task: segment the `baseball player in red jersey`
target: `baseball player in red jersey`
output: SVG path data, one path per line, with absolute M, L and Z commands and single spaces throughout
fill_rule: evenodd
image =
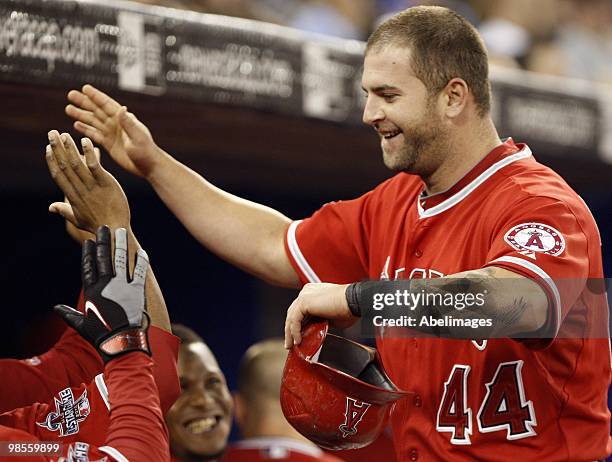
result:
M 159 403 L 159 393 L 153 377 L 153 359 L 133 351 L 109 363 L 104 372 L 88 385 L 61 390 L 51 403 L 39 403 L 0 415 L 0 438 L 4 443 L 3 448 L 5 452 L 9 441 L 62 442 L 61 456 L 30 455 L 19 460 L 69 462 L 102 460 L 123 462 L 132 461 L 169 460 L 169 451 L 167 431 Z M 111 407 L 109 395 L 112 399 L 113 416 L 110 416 Z
M 494 150 L 447 193 L 423 201 L 417 177 L 400 174 L 359 200 L 328 204 L 311 218 L 293 225 L 288 234 L 288 248 L 305 282 L 374 279 L 430 278 L 459 273 L 472 268 L 502 268 L 539 282 L 550 297 L 548 320 L 556 330 L 561 322 L 578 324 L 591 331 L 605 308 L 605 295 L 592 294 L 586 286 L 587 278 L 602 278 L 599 236 L 594 223 L 583 203 L 553 172 L 536 163 L 526 146 L 515 146 L 510 140 Z M 532 460 L 535 455 L 542 460 L 595 460 L 605 456 L 608 437 L 609 415 L 606 404 L 606 391 L 610 380 L 608 339 L 565 338 L 556 340 L 543 349 L 510 339 L 464 340 L 386 337 L 384 332 L 376 341 L 388 374 L 400 388 L 416 392 L 414 399 L 399 402 L 392 417 L 395 446 L 400 460 L 478 460 Z M 334 286 L 309 286 L 293 306 L 303 314 L 323 315 L 334 306 Z M 524 229 L 539 231 L 546 237 L 557 235 L 566 245 L 562 251 L 514 243 L 507 237 Z M 582 287 L 555 286 L 555 277 L 582 280 Z M 403 205 L 391 212 L 380 207 L 391 199 Z M 477 177 L 484 180 L 478 187 L 463 197 Z M 548 180 L 544 198 L 540 196 L 542 179 Z M 367 255 L 367 265 L 356 264 L 361 255 Z M 535 259 L 523 255 L 525 250 L 534 252 Z M 418 284 L 409 290 L 420 291 Z M 337 286 L 342 294 L 346 286 Z M 530 201 L 535 207 L 524 208 Z M 364 271 L 358 276 L 351 271 Z
M 78 387 L 93 381 L 104 369 L 104 363 L 94 348 L 73 329 L 68 327 L 53 347 L 43 354 L 23 360 L 11 359 L 0 359 L 0 375 L 3 379 L 0 383 L 0 412 L 6 412 L 35 403 L 49 402 L 54 396 L 67 387 Z M 161 406 L 164 414 L 174 402 L 179 392 L 179 388 L 176 379 L 176 360 L 179 349 L 179 339 L 161 328 L 151 325 L 149 332 L 151 349 L 155 356 L 153 369 L 155 380 L 160 391 L 165 390 L 160 395 Z M 78 310 L 83 312 L 85 303 L 82 292 L 77 305 Z
M 478 114 L 487 109 L 467 70 L 462 81 L 452 77 L 432 102 L 423 97 L 421 120 L 417 119 L 419 92 L 425 90 L 419 79 L 418 58 L 405 61 L 405 54 L 412 53 L 443 24 L 454 31 L 452 42 L 441 38 L 431 41 L 427 53 L 434 53 L 437 43 L 460 43 L 478 45 L 477 33 L 454 14 L 439 9 L 413 8 L 383 24 L 369 39 L 362 83 L 368 97 L 363 119 L 379 132 L 386 166 L 402 172 L 357 200 L 328 204 L 307 220 L 292 223 L 287 234 L 287 251 L 303 282 L 350 282 L 370 278 L 384 281 L 347 285 L 319 284 L 307 286 L 288 311 L 286 330 L 288 344 L 300 341 L 300 325 L 305 315 L 320 316 L 348 324 L 367 313 L 375 324 L 374 294 L 391 295 L 397 290 L 415 293 L 491 293 L 481 312 L 495 323 L 497 337 L 536 334 L 555 337 L 563 323 L 565 336 L 546 343 L 495 338 L 476 341 L 407 337 L 383 325 L 376 341 L 388 374 L 399 387 L 416 393 L 415 398 L 398 403 L 391 420 L 399 460 L 545 460 L 590 461 L 607 456 L 610 416 L 605 400 L 610 378 L 610 359 L 605 292 L 590 289 L 587 280 L 602 280 L 601 242 L 595 222 L 583 201 L 558 175 L 535 161 L 529 148 L 510 139 L 500 143 L 489 119 Z M 415 318 L 436 315 L 428 306 L 416 306 Z M 464 330 L 449 328 L 446 337 L 465 338 Z M 472 147 L 452 157 L 454 143 Z M 426 326 L 426 334 L 437 333 Z
M 532 460 L 589 461 L 607 457 L 610 416 L 605 400 L 610 378 L 610 353 L 608 336 L 601 332 L 590 335 L 595 328 L 607 329 L 606 296 L 586 284 L 587 278 L 603 278 L 599 236 L 594 222 L 585 204 L 557 175 L 534 160 L 528 146 L 501 140 L 491 119 L 487 55 L 477 31 L 459 15 L 440 7 L 416 7 L 405 11 L 383 23 L 368 40 L 362 83 L 367 96 L 364 119 L 380 136 L 384 162 L 397 175 L 357 200 L 328 204 L 306 221 L 294 222 L 274 210 L 238 198 L 216 188 L 157 146 L 147 128 L 114 100 L 91 86 L 69 93 L 68 115 L 76 119 L 75 128 L 104 146 L 122 167 L 147 179 L 164 202 L 200 242 L 221 257 L 274 284 L 297 287 L 309 281 L 341 284 L 307 285 L 288 312 L 286 337 L 299 343 L 301 322 L 305 314 L 317 314 L 348 326 L 356 321 L 358 314 L 372 315 L 366 296 L 376 289 L 384 296 L 394 284 L 351 286 L 349 307 L 345 285 L 366 278 L 395 280 L 403 291 L 450 293 L 458 288 L 491 290 L 497 295 L 480 313 L 495 321 L 496 337 L 524 335 L 557 337 L 547 343 L 496 338 L 480 341 L 402 337 L 387 328 L 377 340 L 387 374 L 397 385 L 415 393 L 414 400 L 398 403 L 392 422 L 397 460 Z M 423 336 L 442 333 L 431 328 Z M 443 335 L 459 333 L 449 328 Z M 514 290 L 506 290 L 510 279 Z
M 169 460 L 168 438 L 159 399 L 160 392 L 172 400 L 177 396 L 167 396 L 172 390 L 158 390 L 153 374 L 153 363 L 148 335 L 150 319 L 145 310 L 145 281 L 148 268 L 148 256 L 139 248 L 132 279 L 128 275 L 127 231 L 123 228 L 116 229 L 114 265 L 112 261 L 111 236 L 109 227 L 100 227 L 96 235 L 96 243 L 90 240 L 83 243 L 82 274 L 86 302 L 84 312 L 59 304 L 55 309 L 73 329 L 93 346 L 104 362 L 104 373 L 97 376 L 91 384 L 63 388 L 49 404 L 38 403 L 0 415 L 0 439 L 6 442 L 2 448 L 6 455 L 12 455 L 8 441 L 55 441 L 63 443 L 60 453 L 47 456 L 26 452 L 30 460 L 71 461 L 106 460 L 125 461 Z M 176 347 L 176 340 L 170 335 L 166 335 L 166 342 L 157 342 L 156 351 Z M 159 364 L 161 371 L 168 375 L 175 371 L 175 364 Z M 169 357 L 162 354 L 161 359 Z

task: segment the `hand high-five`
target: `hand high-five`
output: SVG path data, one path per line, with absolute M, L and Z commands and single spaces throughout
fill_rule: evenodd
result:
M 136 175 L 146 177 L 160 156 L 162 151 L 156 145 L 148 128 L 131 113 L 127 112 L 127 108 L 94 87 L 90 85 L 84 85 L 81 91 L 73 90 L 68 93 L 68 99 L 72 104 L 67 105 L 65 109 L 67 115 L 74 119 L 74 128 L 105 148 L 116 162 L 123 168 Z
M 124 227 L 129 229 L 130 219 L 130 212 L 127 199 L 121 187 L 114 177 L 104 170 L 95 154 L 93 145 L 88 138 L 82 138 L 82 145 L 85 158 L 84 163 L 72 139 L 67 133 L 61 135 L 54 130 L 49 132 L 49 144 L 46 148 L 45 157 L 51 176 L 63 192 L 69 202 L 56 202 L 50 205 L 50 211 L 61 215 L 76 226 L 87 231 L 94 233 L 99 226 L 107 225 L 113 228 Z
M 128 277 L 128 255 L 127 232 L 125 228 L 120 228 L 115 231 L 115 249 L 113 258 L 110 228 L 103 226 L 96 231 L 96 241 L 87 240 L 83 243 L 81 265 L 82 279 L 86 303 L 84 313 L 65 305 L 56 305 L 55 310 L 66 322 L 95 347 L 106 362 L 115 357 L 130 351 L 142 351 L 151 355 L 146 334 L 149 326 L 145 303 L 145 281 L 149 263 L 146 251 L 138 249 L 133 279 Z

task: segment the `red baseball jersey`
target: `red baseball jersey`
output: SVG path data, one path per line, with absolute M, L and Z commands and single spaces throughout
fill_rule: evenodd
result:
M 372 462 L 376 461 L 395 462 L 396 460 L 395 452 L 390 429 L 386 429 L 376 440 L 366 447 L 358 449 L 337 451 L 331 451 L 332 454 L 346 462 Z
M 590 461 L 606 457 L 611 417 L 607 407 L 607 391 L 611 376 L 610 345 L 607 333 L 607 302 L 605 293 L 586 284 L 588 279 L 603 278 L 600 237 L 595 223 L 585 203 L 556 173 L 535 161 L 528 146 L 508 140 L 491 152 L 448 191 L 425 197 L 421 178 L 401 172 L 358 199 L 328 203 L 307 220 L 293 222 L 287 229 L 285 246 L 291 262 L 303 282 L 349 283 L 366 279 L 432 278 L 490 266 L 504 268 L 537 281 L 550 297 L 549 326 L 556 331 L 562 326 L 564 334 L 550 342 L 495 339 L 480 341 L 427 338 L 415 334 L 402 339 L 391 329 L 379 331 L 376 342 L 388 375 L 400 388 L 416 393 L 397 404 L 391 421 L 398 460 L 509 461 L 523 460 Z
M 39 402 L 49 402 L 59 391 L 69 387 L 74 387 L 89 383 L 104 370 L 104 364 L 96 350 L 72 328 L 67 327 L 64 333 L 52 348 L 43 354 L 23 360 L 11 359 L 0 359 L 0 413 L 27 406 Z M 180 342 L 178 338 L 159 328 L 152 326 L 149 330 L 149 341 L 154 358 L 154 377 L 160 392 L 161 405 L 164 415 L 174 402 L 180 393 L 176 363 Z M 77 306 L 81 312 L 84 308 L 83 293 L 81 292 Z
M 37 404 L 0 415 L 0 440 L 4 441 L 2 449 L 6 453 L 8 441 L 49 442 L 55 441 L 63 443 L 61 455 L 45 456 L 32 454 L 23 460 L 61 462 L 115 461 L 120 462 L 133 461 L 169 460 L 168 436 L 159 403 L 158 391 L 153 378 L 153 360 L 143 353 L 131 353 L 111 361 L 106 368 L 104 375 L 100 374 L 92 383 L 74 388 L 69 387 L 60 391 L 51 404 Z M 113 414 L 110 418 L 111 407 L 109 393 L 112 398 Z
M 72 328 L 67 327 L 63 334 L 53 347 L 43 354 L 22 360 L 12 359 L 0 359 L 0 376 L 4 378 L 0 383 L 0 413 L 37 402 L 47 402 L 56 393 L 68 386 L 77 386 L 83 383 L 89 383 L 95 376 L 103 371 L 103 363 L 97 351 Z M 84 301 L 82 291 L 77 306 L 81 312 L 84 308 Z
M 332 455 L 326 453 L 314 445 L 293 439 L 276 437 L 273 438 L 268 437 L 264 438 L 254 438 L 243 440 L 231 446 L 227 451 L 220 462 L 263 462 L 270 461 L 303 462 L 342 462 L 342 460 Z

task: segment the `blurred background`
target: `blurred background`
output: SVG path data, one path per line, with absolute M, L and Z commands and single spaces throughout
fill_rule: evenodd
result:
M 50 312 L 55 303 L 75 303 L 80 288 L 79 247 L 66 235 L 62 219 L 47 212 L 48 204 L 62 198 L 46 171 L 43 155 L 48 129 L 75 132 L 63 111 L 66 91 L 98 78 L 97 84 L 136 114 L 149 127 L 159 145 L 218 186 L 240 196 L 267 204 L 296 219 L 307 216 L 327 201 L 357 197 L 390 175 L 382 164 L 376 135 L 361 125 L 358 103 L 342 121 L 337 117 L 314 117 L 272 106 L 252 104 L 248 91 L 215 93 L 213 97 L 189 99 L 191 89 L 164 95 L 158 84 L 136 92 L 91 68 L 75 73 L 67 62 L 33 72 L 31 56 L 10 54 L 8 43 L 16 38 L 0 34 L 0 94 L 3 103 L 0 118 L 0 185 L 2 262 L 0 269 L 3 297 L 0 354 L 4 357 L 28 357 L 45 351 L 55 341 L 64 326 Z M 420 3 L 450 6 L 474 23 L 481 32 L 491 55 L 492 75 L 497 76 L 494 114 L 499 118 L 518 114 L 514 123 L 502 124 L 501 136 L 529 142 L 538 160 L 555 168 L 587 202 L 599 225 L 604 245 L 604 266 L 608 278 L 612 272 L 612 167 L 606 142 L 610 118 L 607 102 L 612 101 L 612 2 L 608 0 L 488 0 L 429 2 L 390 0 L 146 0 L 148 14 L 179 18 L 191 11 L 258 20 L 303 30 L 298 42 L 327 40 L 315 34 L 333 35 L 343 39 L 365 40 L 378 22 L 395 12 Z M 233 387 L 240 355 L 257 339 L 281 335 L 285 311 L 296 292 L 273 288 L 228 265 L 201 247 L 166 209 L 145 182 L 117 170 L 105 152 L 101 160 L 123 185 L 131 204 L 133 229 L 149 254 L 167 302 L 172 320 L 191 326 L 209 343 Z M 519 87 L 524 107 L 529 100 L 549 105 L 557 111 L 549 118 L 528 117 L 538 111 L 515 112 L 513 96 L 504 90 Z M 0 1 L 4 17 L 11 18 L 22 2 Z M 555 109 L 554 104 L 565 104 L 570 110 Z M 172 46 L 172 36 L 166 36 L 165 46 Z M 110 64 L 108 76 L 118 73 Z M 110 14 L 99 21 L 113 22 Z M 197 41 L 198 33 L 191 31 L 192 40 Z M 89 1 L 86 5 L 110 5 Z M 155 6 L 182 10 L 172 12 Z
M 403 0 L 145 0 L 141 3 L 259 20 L 283 25 L 308 31 L 351 39 L 365 40 L 378 23 L 393 13 L 415 5 L 439 5 L 448 7 L 460 13 L 478 27 L 487 45 L 492 63 L 547 74 L 582 78 L 612 84 L 612 2 L 604 0 L 456 0 L 423 2 Z

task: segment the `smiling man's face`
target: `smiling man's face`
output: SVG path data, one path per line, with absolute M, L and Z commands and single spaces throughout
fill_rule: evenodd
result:
M 183 343 L 179 349 L 178 369 L 182 392 L 166 416 L 166 420 L 170 435 L 170 443 L 172 452 L 177 458 L 186 460 L 196 458 L 200 460 L 214 460 L 220 457 L 226 447 L 231 427 L 232 401 L 224 376 L 220 369 L 214 356 L 208 347 L 202 342 Z
M 410 65 L 410 50 L 405 47 L 388 46 L 369 51 L 365 57 L 362 84 L 367 100 L 363 115 L 363 121 L 374 128 L 380 136 L 384 162 L 389 169 L 395 172 L 403 171 L 426 176 L 438 166 L 440 156 L 444 151 L 446 139 L 441 111 L 438 109 L 436 96 L 431 96 L 422 81 L 415 76 Z

